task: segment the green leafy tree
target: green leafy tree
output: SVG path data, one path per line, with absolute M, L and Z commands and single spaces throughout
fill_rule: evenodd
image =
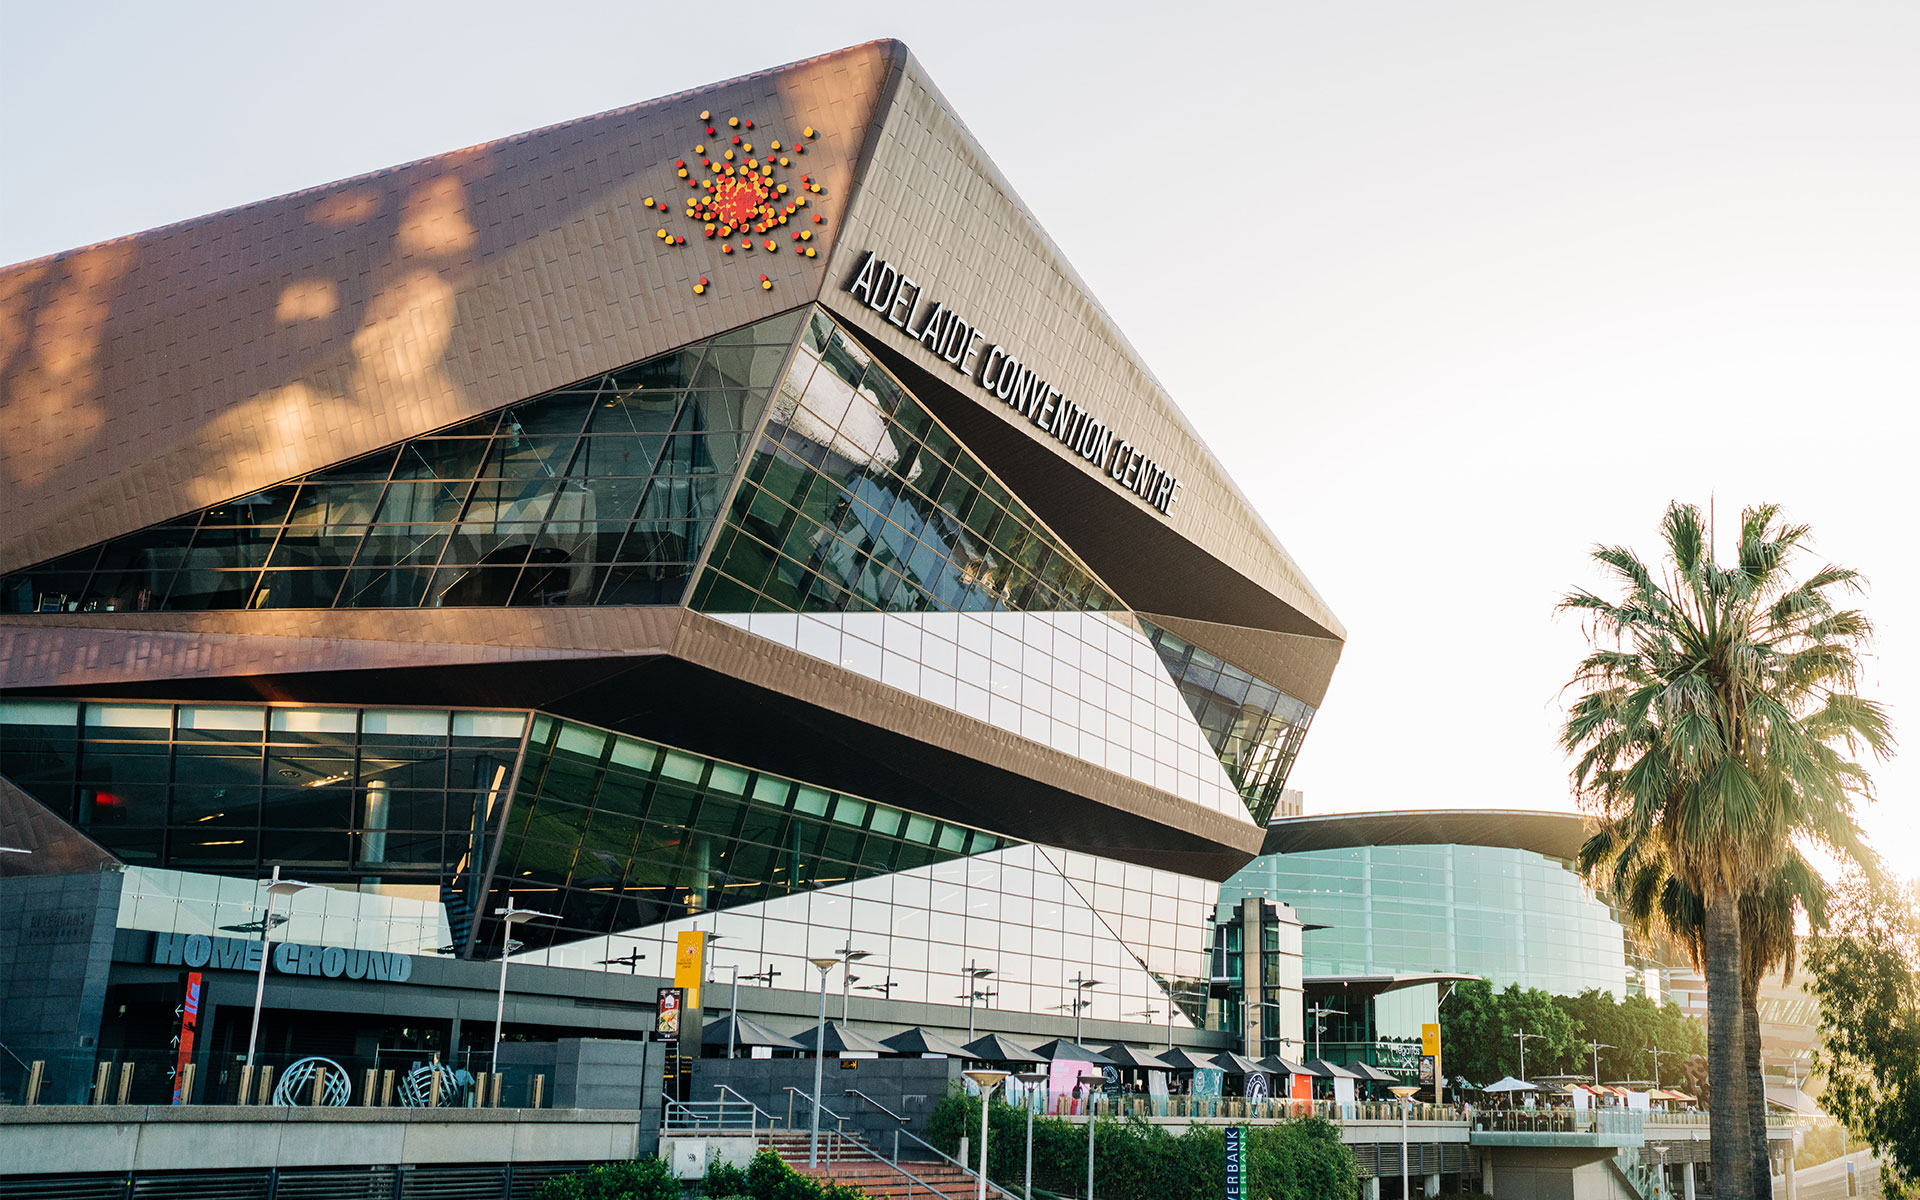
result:
M 1825 927 L 1826 891 L 1824 880 L 1795 847 L 1787 847 L 1779 872 L 1740 895 L 1738 903 L 1741 929 L 1741 1024 L 1744 1082 L 1753 1141 L 1755 1180 L 1770 1178 L 1758 992 L 1766 977 L 1779 969 L 1784 981 L 1791 981 L 1799 948 L 1798 923 L 1803 917 L 1815 930 Z M 1581 865 L 1589 875 L 1604 874 L 1631 923 L 1643 932 L 1656 933 L 1682 946 L 1696 970 L 1704 964 L 1705 905 L 1702 897 L 1671 871 L 1655 843 L 1618 838 L 1613 827 L 1603 824 L 1588 838 L 1581 850 Z M 1869 854 L 1854 865 L 1877 878 L 1879 867 Z
M 1828 1077 L 1821 1106 L 1874 1149 L 1883 1162 L 1882 1181 L 1889 1197 L 1920 1196 L 1920 916 L 1920 887 L 1897 888 L 1856 879 L 1843 886 L 1832 933 L 1812 939 L 1808 953 L 1810 988 L 1820 1005 L 1820 1028 L 1814 1068 Z
M 1592 1074 L 1594 1056 L 1588 1043 L 1602 1043 L 1598 1054 L 1601 1082 L 1649 1078 L 1655 1060 L 1650 1050 L 1662 1051 L 1662 1080 L 1673 1087 L 1681 1085 L 1680 1061 L 1689 1054 L 1705 1053 L 1705 1034 L 1699 1023 L 1674 1004 L 1662 1004 L 1642 994 L 1618 1000 L 1609 992 L 1591 988 L 1575 997 L 1555 997 L 1574 1024 L 1578 1060 L 1570 1066 L 1570 1073 Z
M 1879 706 L 1858 696 L 1859 652 L 1872 630 L 1862 612 L 1836 607 L 1831 595 L 1861 586 L 1855 571 L 1827 565 L 1798 580 L 1789 569 L 1810 538 L 1807 526 L 1781 523 L 1775 505 L 1743 511 L 1733 563 L 1715 562 L 1708 523 L 1693 505 L 1672 504 L 1661 523 L 1664 553 L 1660 575 L 1625 547 L 1600 547 L 1593 555 L 1620 587 L 1618 600 L 1581 589 L 1565 597 L 1560 608 L 1585 615 L 1594 646 L 1568 685 L 1579 693 L 1562 728 L 1561 746 L 1575 756 L 1574 789 L 1614 838 L 1658 860 L 1702 902 L 1701 949 L 1708 984 L 1712 1166 L 1720 1200 L 1751 1200 L 1766 1181 L 1758 1180 L 1743 1015 L 1742 899 L 1780 870 L 1794 837 L 1808 838 L 1843 856 L 1867 858 L 1853 815 L 1854 802 L 1871 798 L 1871 779 L 1849 755 L 1891 750 L 1891 730 Z
M 1462 1076 L 1482 1086 L 1507 1075 L 1519 1076 L 1522 1067 L 1519 1035 L 1526 1032 L 1525 1068 L 1529 1077 L 1560 1072 L 1578 1059 L 1581 1048 L 1571 1016 L 1552 995 L 1538 989 L 1521 989 L 1516 983 L 1497 993 L 1485 980 L 1463 982 L 1450 993 L 1441 1013 L 1444 1070 L 1451 1077 Z

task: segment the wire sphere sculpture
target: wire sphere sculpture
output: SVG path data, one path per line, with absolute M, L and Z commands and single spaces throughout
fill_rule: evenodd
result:
M 293 1062 L 281 1076 L 272 1095 L 272 1103 L 277 1106 L 308 1106 L 313 1104 L 314 1079 L 324 1071 L 319 1106 L 347 1106 L 350 1096 L 350 1086 L 345 1069 L 333 1060 L 318 1056 L 310 1056 Z
M 437 1074 L 439 1081 L 438 1107 L 451 1107 L 457 1103 L 459 1088 L 454 1072 L 445 1065 L 434 1063 L 417 1067 L 406 1073 L 399 1083 L 398 1091 L 401 1104 L 407 1107 L 435 1107 L 433 1082 Z

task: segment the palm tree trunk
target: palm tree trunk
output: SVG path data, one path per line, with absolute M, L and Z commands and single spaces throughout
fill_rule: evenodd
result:
M 1748 1088 L 1749 1118 L 1753 1141 L 1753 1165 L 1756 1196 L 1765 1198 L 1771 1195 L 1772 1164 L 1768 1151 L 1765 1089 L 1761 1053 L 1760 1023 L 1757 1012 L 1757 997 L 1760 979 L 1742 982 L 1742 1022 L 1746 1081 Z
M 1756 1200 L 1757 1194 L 1752 1177 L 1753 1158 L 1744 1044 L 1739 906 L 1735 894 L 1723 888 L 1710 895 L 1706 908 L 1703 947 L 1707 970 L 1708 1014 L 1708 1062 L 1712 1102 L 1710 1112 L 1710 1153 L 1715 1200 Z

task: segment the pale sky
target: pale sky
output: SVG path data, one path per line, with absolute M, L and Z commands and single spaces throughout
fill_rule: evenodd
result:
M 1815 528 L 1820 555 L 1865 572 L 1880 633 L 1865 683 L 1915 749 L 1875 769 L 1882 796 L 1865 823 L 1898 870 L 1920 875 L 1920 481 L 1920 4 L 1890 3 L 1279 3 L 1235 5 L 802 3 L 664 6 L 621 3 L 40 4 L 0 0 L 0 262 L 14 262 L 731 77 L 880 36 L 904 39 L 1348 627 L 1351 642 L 1293 777 L 1313 811 L 1452 806 L 1570 807 L 1565 763 L 1554 744 L 1564 683 L 1584 646 L 1578 626 L 1551 613 L 1568 587 L 1595 581 L 1584 557 L 1594 541 L 1626 541 L 1650 555 L 1666 500 L 1717 501 L 1724 530 L 1742 504 L 1772 499 Z

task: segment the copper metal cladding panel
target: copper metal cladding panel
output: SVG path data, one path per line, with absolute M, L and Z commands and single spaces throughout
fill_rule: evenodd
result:
M 890 63 L 890 45 L 881 42 L 0 270 L 0 482 L 11 518 L 0 534 L 0 570 L 9 570 L 247 492 L 785 310 L 815 296 Z M 674 166 L 707 141 L 700 111 L 750 118 L 769 140 L 815 130 L 790 174 L 811 176 L 816 258 L 795 252 L 783 228 L 778 251 L 722 253 L 679 208 L 688 189 Z M 656 235 L 664 227 L 688 240 L 671 248 Z
M 157 681 L 368 670 L 660 653 L 669 648 L 684 609 L 612 608 L 219 611 L 215 612 L 38 616 L 0 624 L 0 688 L 85 688 Z
M 1197 620 L 1172 615 L 1142 612 L 1141 617 L 1278 687 L 1287 694 L 1317 708 L 1322 703 L 1343 644 L 1335 640 Z
M 1295 619 L 1273 614 L 1267 626 L 1345 639 L 1339 623 L 1001 175 L 951 112 L 920 66 L 909 57 L 886 111 L 846 225 L 835 246 L 823 301 L 862 330 L 876 348 L 908 361 L 1020 432 L 1052 457 L 1054 472 L 1076 472 L 1099 489 L 1062 492 L 1059 503 L 1093 507 L 1082 530 L 1096 534 L 1100 526 L 1169 530 L 1288 606 Z M 870 250 L 922 284 L 925 297 L 960 313 L 993 343 L 1003 344 L 1074 401 L 1172 472 L 1183 484 L 1169 516 L 1162 516 L 973 384 L 985 362 L 976 360 L 973 379 L 958 372 L 844 290 Z M 1135 605 L 1179 613 L 1180 582 L 1155 590 L 1156 601 L 1130 595 L 1126 573 L 1095 562 L 1095 566 Z M 1139 571 L 1192 572 L 1172 562 L 1155 563 L 1152 549 L 1140 547 Z M 1045 507 L 1044 489 L 1022 479 L 1027 502 Z M 1048 519 L 1073 541 L 1075 523 L 1056 510 Z

